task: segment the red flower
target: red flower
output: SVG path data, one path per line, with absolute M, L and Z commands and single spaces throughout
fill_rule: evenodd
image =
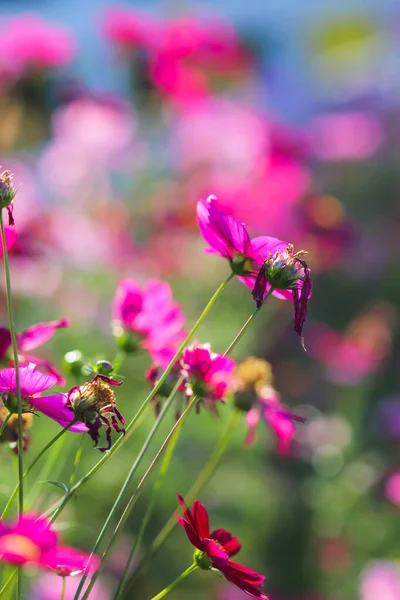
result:
M 188 539 L 196 549 L 194 559 L 198 567 L 205 569 L 216 569 L 222 573 L 225 578 L 252 597 L 268 600 L 267 596 L 259 589 L 264 583 L 265 577 L 243 565 L 229 559 L 240 551 L 241 545 L 237 539 L 224 529 L 217 529 L 210 533 L 208 514 L 204 506 L 198 501 L 194 502 L 191 511 L 186 505 L 182 496 L 178 494 L 178 500 L 183 512 L 183 517 L 175 515 L 180 525 L 185 529 Z

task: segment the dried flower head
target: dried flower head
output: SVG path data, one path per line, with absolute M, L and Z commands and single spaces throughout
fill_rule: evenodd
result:
M 304 324 L 307 317 L 307 308 L 308 300 L 311 294 L 312 284 L 310 274 L 310 270 L 306 262 L 301 257 L 308 253 L 303 250 L 295 253 L 294 248 L 292 244 L 288 244 L 285 250 L 279 249 L 273 254 L 269 255 L 260 269 L 256 279 L 252 294 L 258 308 L 261 307 L 268 291 L 271 287 L 276 291 L 281 292 L 283 298 L 287 298 L 287 292 L 291 295 L 294 306 L 294 329 L 301 337 Z M 303 337 L 302 342 L 304 347 Z
M 262 387 L 268 385 L 272 382 L 272 368 L 270 363 L 262 359 L 255 357 L 248 357 L 237 366 L 236 373 L 237 379 L 236 390 L 240 392 L 255 389 L 256 391 Z
M 4 170 L 0 175 L 0 210 L 6 208 L 8 215 L 9 225 L 14 225 L 13 211 L 13 207 L 12 203 L 16 194 L 12 181 L 14 175 L 8 170 Z
M 69 391 L 67 397 L 69 406 L 73 411 L 78 419 L 87 425 L 89 434 L 97 447 L 99 440 L 99 431 L 103 423 L 106 425 L 106 431 L 107 447 L 98 449 L 103 452 L 109 450 L 112 444 L 111 435 L 111 428 L 120 433 L 125 433 L 125 430 L 120 427 L 118 423 L 124 424 L 124 418 L 118 410 L 116 406 L 116 401 L 114 392 L 111 386 L 120 386 L 123 382 L 112 379 L 104 375 L 98 374 L 91 381 L 80 386 L 76 386 Z

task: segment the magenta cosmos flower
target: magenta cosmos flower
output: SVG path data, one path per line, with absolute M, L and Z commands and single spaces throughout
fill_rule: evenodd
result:
M 231 533 L 221 528 L 210 532 L 209 522 L 207 510 L 198 500 L 194 502 L 191 511 L 186 505 L 182 496 L 178 494 L 178 500 L 183 512 L 183 517 L 175 515 L 179 524 L 183 527 L 190 542 L 195 547 L 194 560 L 198 567 L 204 569 L 217 569 L 229 581 L 252 597 L 268 600 L 267 596 L 259 589 L 263 586 L 265 577 L 245 566 L 230 560 L 232 556 L 236 555 L 241 549 L 241 544 Z
M 113 316 L 114 320 L 114 333 L 119 340 L 121 347 L 128 352 L 133 352 L 141 347 L 147 350 L 155 363 L 163 367 L 168 365 L 174 355 L 179 344 L 186 337 L 183 329 L 185 318 L 180 306 L 172 298 L 172 292 L 169 285 L 158 280 L 150 281 L 141 289 L 132 279 L 123 279 L 119 283 L 114 302 Z
M 120 433 L 125 433 L 125 430 L 120 427 L 118 423 L 124 424 L 124 418 L 117 408 L 115 396 L 111 386 L 120 386 L 123 382 L 112 379 L 104 375 L 98 374 L 91 381 L 86 383 L 81 386 L 75 386 L 67 393 L 67 405 L 73 412 L 77 418 L 85 424 L 89 434 L 95 443 L 97 448 L 100 436 L 99 432 L 103 424 L 106 425 L 106 431 L 107 447 L 98 448 L 103 452 L 109 450 L 112 444 L 111 433 L 111 428 Z
M 258 391 L 256 405 L 249 410 L 246 415 L 247 433 L 245 441 L 246 445 L 252 445 L 255 441 L 255 432 L 261 417 L 268 427 L 272 430 L 278 441 L 277 449 L 279 453 L 286 455 L 290 453 L 291 444 L 295 434 L 295 422 L 305 422 L 304 418 L 293 413 L 287 409 L 281 404 L 279 395 L 272 386 L 266 386 Z
M 261 307 L 272 287 L 274 296 L 283 299 L 292 299 L 294 306 L 294 329 L 301 336 L 304 323 L 307 316 L 307 305 L 311 292 L 311 286 L 310 270 L 304 260 L 299 257 L 306 253 L 302 251 L 294 253 L 292 245 L 273 237 L 263 236 L 251 239 L 244 224 L 232 216 L 221 211 L 217 206 L 215 196 L 210 196 L 205 200 L 200 200 L 197 205 L 197 218 L 201 234 L 209 245 L 206 249 L 206 253 L 219 255 L 229 260 L 232 271 L 251 289 L 258 308 Z
M 67 398 L 62 394 L 56 394 L 48 396 L 40 396 L 41 393 L 54 386 L 57 382 L 57 376 L 50 374 L 45 374 L 36 370 L 36 365 L 31 363 L 26 367 L 19 367 L 19 372 L 20 386 L 24 412 L 33 412 L 38 410 L 58 423 L 64 428 L 76 417 L 67 404 Z M 11 413 L 17 412 L 16 388 L 16 368 L 5 368 L 0 371 L 0 392 L 4 404 Z M 70 426 L 70 431 L 87 431 L 87 427 L 82 422 L 77 422 Z
M 17 333 L 17 346 L 19 354 L 20 364 L 24 366 L 30 363 L 34 363 L 38 366 L 42 367 L 45 371 L 56 376 L 58 385 L 64 385 L 65 381 L 61 374 L 51 363 L 26 353 L 42 345 L 52 337 L 57 329 L 61 328 L 68 327 L 70 323 L 68 319 L 60 319 L 55 321 L 36 324 L 30 327 L 22 333 Z M 6 359 L 12 361 L 12 357 L 10 353 L 11 345 L 11 335 L 9 329 L 4 327 L 0 327 L 0 361 Z
M 233 375 L 235 368 L 235 361 L 227 356 L 211 352 L 210 344 L 202 344 L 204 345 L 191 346 L 185 349 L 183 355 L 181 363 L 181 374 L 184 378 L 184 388 L 188 399 L 194 395 L 198 396 L 200 402 L 204 402 L 208 409 L 215 412 L 217 400 L 223 402 L 226 395 L 230 392 L 233 381 Z
M 29 566 L 52 571 L 63 577 L 80 573 L 90 570 L 97 570 L 100 560 L 96 555 L 92 556 L 70 547 L 58 545 L 58 534 L 52 528 L 51 521 L 39 515 L 25 513 L 19 517 L 17 521 L 11 524 L 0 521 L 0 561 L 19 566 Z

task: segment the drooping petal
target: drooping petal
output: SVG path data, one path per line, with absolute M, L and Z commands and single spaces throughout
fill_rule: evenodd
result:
M 257 308 L 260 309 L 263 303 L 265 296 L 267 288 L 267 282 L 264 265 L 260 269 L 254 284 L 254 287 L 252 291 L 252 295 L 256 303 Z
M 57 329 L 61 328 L 68 327 L 70 323 L 68 319 L 61 319 L 52 322 L 40 323 L 32 326 L 17 336 L 17 343 L 19 351 L 26 352 L 38 347 L 42 345 L 52 337 Z
M 225 578 L 252 597 L 264 600 L 268 600 L 268 597 L 258 588 L 263 585 L 265 578 L 264 576 L 257 573 L 238 563 L 230 561 L 220 569 Z
M 5 232 L 6 244 L 7 250 L 8 250 L 12 248 L 16 242 L 17 238 L 17 232 L 15 228 L 16 227 L 9 226 L 5 226 Z M 0 258 L 4 257 L 3 256 L 3 250 L 2 243 L 0 243 Z
M 297 288 L 293 290 L 294 316 L 294 329 L 299 336 L 302 336 L 302 332 L 304 324 L 307 318 L 307 307 L 312 288 L 312 284 L 310 276 L 310 270 L 304 261 L 299 260 L 304 269 L 304 280 L 300 289 Z
M 261 413 L 258 408 L 252 408 L 247 412 L 246 417 L 247 432 L 245 440 L 245 445 L 251 445 L 255 443 L 255 435 L 256 429 L 260 419 Z
M 62 394 L 53 394 L 55 395 L 32 397 L 29 401 L 32 406 L 61 425 L 62 427 L 66 427 L 74 418 L 74 413 L 67 405 L 68 399 Z M 69 431 L 76 432 L 84 432 L 88 431 L 88 427 L 82 422 L 78 421 L 69 428 Z

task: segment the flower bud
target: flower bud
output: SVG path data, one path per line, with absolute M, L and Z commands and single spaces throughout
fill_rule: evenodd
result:
M 114 369 L 113 365 L 110 361 L 104 360 L 100 360 L 96 362 L 95 368 L 95 372 L 98 374 L 108 375 L 112 373 Z
M 140 341 L 138 337 L 128 331 L 124 330 L 121 326 L 118 325 L 113 328 L 113 333 L 116 339 L 117 345 L 119 349 L 126 354 L 133 354 L 139 352 L 140 348 Z

